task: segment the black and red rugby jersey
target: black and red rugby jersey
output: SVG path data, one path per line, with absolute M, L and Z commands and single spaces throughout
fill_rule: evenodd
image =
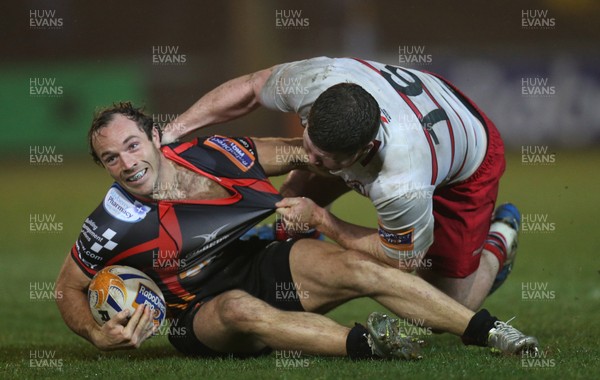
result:
M 202 294 L 203 284 L 219 270 L 220 265 L 214 265 L 227 246 L 260 221 L 275 211 L 275 203 L 282 198 L 269 181 L 258 160 L 254 143 L 250 138 L 235 138 L 219 136 L 211 136 L 184 143 L 167 145 L 161 148 L 165 157 L 203 176 L 210 178 L 229 191 L 231 197 L 211 200 L 159 201 L 148 201 L 135 198 L 116 183 L 111 186 L 102 202 L 85 221 L 80 234 L 71 251 L 71 256 L 89 278 L 106 265 L 124 265 L 137 268 L 149 275 L 161 289 L 171 310 L 183 309 L 191 302 Z

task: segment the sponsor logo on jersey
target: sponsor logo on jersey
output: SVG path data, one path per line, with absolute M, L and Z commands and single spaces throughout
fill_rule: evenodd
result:
M 384 123 L 389 123 L 393 120 L 392 119 L 390 115 L 386 109 L 382 108 L 381 109 L 381 121 Z
M 103 204 L 104 209 L 112 216 L 122 221 L 130 223 L 135 223 L 144 219 L 146 215 L 150 210 L 150 207 L 144 205 L 136 200 L 132 202 L 127 196 L 116 187 L 114 186 L 109 189 L 106 195 Z
M 83 242 L 81 242 L 79 238 L 75 243 L 75 247 L 77 252 L 78 257 L 81 261 L 86 266 L 91 269 L 95 269 L 98 265 L 99 264 L 94 264 L 89 261 L 85 258 L 83 257 L 82 253 L 86 255 L 86 256 L 90 256 L 91 252 L 83 248 Z M 100 256 L 94 255 L 93 259 L 97 259 L 95 258 Z
M 204 239 L 203 244 L 209 243 L 214 240 L 220 231 L 224 228 L 230 224 L 228 223 L 216 229 L 212 232 L 207 234 L 202 234 L 192 237 L 192 239 L 199 239 L 197 238 Z
M 106 243 L 100 244 L 96 242 L 92 245 L 91 250 L 97 253 L 101 251 L 102 249 L 106 249 L 112 251 L 118 244 L 111 239 L 116 235 L 115 231 L 109 228 L 107 228 L 105 232 L 102 235 L 103 240 L 106 239 Z
M 254 165 L 255 159 L 254 155 L 239 141 L 231 138 L 220 136 L 213 136 L 204 141 L 204 145 L 206 145 L 221 152 L 241 170 L 245 172 L 249 170 Z
M 381 243 L 385 246 L 392 249 L 399 250 L 411 250 L 414 248 L 413 239 L 414 227 L 408 230 L 392 231 L 387 230 L 380 226 L 379 227 L 378 231 Z
M 201 246 L 197 249 L 187 254 L 185 257 L 186 262 L 190 261 L 195 257 L 211 248 L 228 239 L 231 234 L 226 234 L 217 238 L 219 232 L 230 224 L 226 224 L 207 234 L 203 234 L 192 237 L 192 239 L 202 239 Z

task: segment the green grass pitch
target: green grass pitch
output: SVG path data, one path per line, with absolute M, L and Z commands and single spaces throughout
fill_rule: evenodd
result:
M 545 358 L 532 364 L 519 358 L 497 356 L 484 349 L 462 346 L 458 338 L 447 335 L 428 335 L 423 360 L 416 362 L 389 361 L 353 362 L 343 358 L 303 357 L 297 366 L 283 370 L 275 355 L 250 360 L 199 360 L 182 357 L 173 350 L 164 336 L 154 337 L 139 350 L 104 353 L 72 333 L 64 324 L 52 299 L 44 298 L 44 288 L 52 287 L 63 260 L 79 232 L 83 219 L 97 205 L 110 183 L 109 178 L 87 158 L 65 155 L 64 162 L 56 166 L 35 167 L 26 162 L 3 162 L 3 194 L 0 267 L 0 378 L 135 378 L 150 376 L 158 378 L 263 379 L 287 378 L 337 379 L 346 378 L 376 379 L 457 378 L 540 378 L 598 378 L 600 374 L 599 358 L 600 273 L 598 220 L 600 185 L 597 168 L 600 164 L 600 151 L 579 153 L 558 152 L 550 165 L 524 165 L 518 153 L 509 154 L 507 171 L 502 181 L 499 202 L 512 201 L 527 215 L 528 231 L 522 233 L 515 269 L 503 287 L 485 302 L 485 306 L 502 319 L 516 318 L 512 323 L 522 330 L 538 337 L 545 352 Z M 374 215 L 367 201 L 352 193 L 338 202 L 332 211 L 343 218 L 365 225 L 373 225 Z M 369 311 L 384 310 L 371 300 L 354 301 L 332 312 L 330 316 L 346 326 L 358 320 L 363 323 Z M 55 231 L 31 231 L 31 215 L 53 219 Z

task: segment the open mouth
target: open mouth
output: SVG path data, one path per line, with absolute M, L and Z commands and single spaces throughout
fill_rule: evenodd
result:
M 127 182 L 135 182 L 139 180 L 146 174 L 147 170 L 148 169 L 144 169 L 131 176 L 126 179 Z

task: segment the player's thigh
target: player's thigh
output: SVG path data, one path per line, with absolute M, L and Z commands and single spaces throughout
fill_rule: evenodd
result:
M 234 290 L 219 295 L 202 305 L 193 318 L 193 331 L 196 339 L 211 350 L 228 353 L 256 353 L 266 347 L 255 336 L 249 333 L 240 326 L 251 323 L 248 316 L 254 308 L 263 306 L 263 302 L 242 291 Z
M 377 287 L 377 273 L 382 270 L 395 270 L 390 267 L 377 261 L 368 255 L 353 250 L 345 250 L 334 244 L 313 239 L 301 239 L 293 245 L 290 254 L 290 269 L 295 286 L 306 292 L 306 296 L 301 297 L 302 306 L 306 311 L 324 313 L 349 300 L 357 297 L 369 295 L 369 289 Z

